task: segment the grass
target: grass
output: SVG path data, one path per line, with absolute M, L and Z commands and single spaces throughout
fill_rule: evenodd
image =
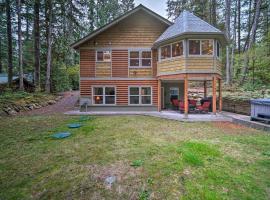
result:
M 0 119 L 0 152 L 0 199 L 90 199 L 142 199 L 270 199 L 270 146 L 269 133 L 263 132 L 229 123 L 216 122 L 202 123 L 184 123 L 143 116 L 117 116 L 88 118 L 72 117 L 60 115 L 50 116 L 20 117 L 4 118 Z M 80 129 L 70 129 L 72 135 L 68 138 L 60 140 L 50 138 L 53 133 L 68 130 L 67 124 L 80 121 L 83 125 Z M 116 176 L 117 180 L 109 189 L 104 182 L 107 176 Z

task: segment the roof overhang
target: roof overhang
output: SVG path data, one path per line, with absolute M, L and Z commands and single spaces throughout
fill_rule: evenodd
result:
M 223 32 L 213 32 L 215 33 L 207 32 L 185 32 L 183 33 L 182 33 L 173 37 L 163 40 L 159 41 L 155 43 L 154 42 L 153 48 L 157 48 L 158 47 L 175 41 L 181 39 L 217 39 L 220 41 L 223 46 L 227 45 L 229 42 L 228 38 L 226 36 Z
M 115 25 L 129 16 L 141 10 L 142 10 L 166 24 L 169 26 L 173 24 L 172 22 L 154 12 L 141 4 L 140 5 L 120 16 L 111 22 L 94 31 L 86 36 L 70 45 L 72 48 L 76 49 L 82 44 L 88 40 L 92 38 L 106 30 L 111 27 Z

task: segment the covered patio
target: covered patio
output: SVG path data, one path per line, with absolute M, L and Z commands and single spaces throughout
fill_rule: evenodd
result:
M 178 112 L 182 111 L 183 114 L 186 119 L 190 113 L 194 114 L 209 113 L 210 111 L 215 115 L 222 110 L 222 91 L 221 86 L 222 82 L 220 74 L 199 74 L 184 74 L 168 75 L 158 76 L 158 111 L 167 110 L 169 109 L 168 103 Z M 203 84 L 203 97 L 204 101 L 200 101 L 189 96 L 188 92 L 190 88 L 190 83 L 199 82 Z M 209 94 L 207 85 L 211 82 L 211 91 Z M 208 101 L 210 103 L 204 103 Z

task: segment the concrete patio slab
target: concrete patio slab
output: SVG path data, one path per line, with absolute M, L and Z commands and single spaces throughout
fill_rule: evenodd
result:
M 164 111 L 158 112 L 154 111 L 142 112 L 126 111 L 116 112 L 107 112 L 103 111 L 97 112 L 81 112 L 78 110 L 73 110 L 75 111 L 71 111 L 65 112 L 65 114 L 70 115 L 118 115 L 142 115 L 156 117 L 180 121 L 191 122 L 198 122 L 221 121 L 231 121 L 231 118 L 220 114 L 212 115 L 214 114 L 189 114 L 187 119 L 184 115 L 176 111 Z
M 231 118 L 232 122 L 235 123 L 249 127 L 262 130 L 269 131 L 270 131 L 270 125 L 268 124 L 263 123 L 255 121 L 251 121 L 250 118 L 250 116 L 244 115 L 233 113 L 223 111 L 222 113 L 221 111 L 221 115 Z

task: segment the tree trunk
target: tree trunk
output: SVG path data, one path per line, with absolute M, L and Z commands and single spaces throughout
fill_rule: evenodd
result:
M 4 72 L 3 71 L 3 67 L 2 58 L 2 42 L 1 33 L 0 35 L 0 73 Z
M 46 33 L 47 39 L 47 61 L 46 74 L 46 78 L 45 91 L 48 93 L 52 92 L 51 91 L 51 59 L 52 41 L 52 4 L 51 0 L 47 0 L 47 4 L 46 21 L 46 29 L 47 35 Z
M 6 0 L 6 9 L 7 25 L 7 31 L 8 53 L 8 84 L 10 88 L 12 85 L 13 72 L 12 51 L 12 40 L 11 23 L 11 14 L 10 1 L 8 0 Z
M 23 74 L 22 57 L 22 39 L 21 22 L 21 0 L 17 0 L 16 5 L 17 9 L 18 25 L 18 47 L 19 63 L 18 61 L 19 65 L 19 88 L 20 90 L 24 90 L 23 79 Z
M 226 47 L 226 84 L 230 84 L 231 82 L 231 78 L 230 73 L 231 75 L 230 70 L 230 49 L 228 45 Z
M 230 23 L 231 7 L 231 0 L 225 0 L 225 6 L 226 4 L 225 13 L 225 23 L 226 35 L 229 41 L 231 39 L 230 32 Z M 230 84 L 231 82 L 231 75 L 230 70 L 231 72 L 230 65 L 230 58 L 229 53 L 230 55 L 230 49 L 229 45 L 227 45 L 226 50 L 226 84 Z
M 238 18 L 238 22 L 237 20 L 238 24 L 238 28 L 237 26 L 238 32 L 238 54 L 242 53 L 241 52 L 241 4 L 240 0 L 238 0 L 237 5 L 238 14 L 237 12 L 238 16 L 237 14 Z
M 248 31 L 246 39 L 244 46 L 243 51 L 246 51 L 248 43 L 250 38 L 251 26 L 252 25 L 254 21 L 254 16 L 251 22 L 251 18 L 252 10 L 251 11 L 252 0 L 250 0 L 249 3 L 249 8 L 248 23 Z M 256 1 L 254 1 L 254 11 L 256 7 Z
M 35 66 L 34 80 L 35 84 L 35 90 L 38 91 L 40 90 L 40 39 L 39 22 L 39 14 L 40 4 L 40 0 L 35 0 L 34 7 L 34 42 Z
M 211 10 L 212 16 L 212 25 L 216 27 L 217 26 L 217 22 L 216 7 L 216 0 L 212 0 L 212 12 Z
M 29 39 L 29 25 L 30 27 L 29 20 L 29 5 L 26 4 L 26 41 L 30 40 Z
M 256 36 L 256 32 L 258 24 L 260 13 L 260 9 L 262 1 L 261 0 L 257 0 L 256 2 L 256 6 L 254 18 L 253 23 L 251 30 L 250 36 L 246 51 L 244 56 L 244 60 L 243 73 L 242 79 L 240 84 L 242 85 L 244 82 L 245 81 L 248 70 L 248 63 L 249 57 L 248 52 L 252 47 L 255 41 Z

